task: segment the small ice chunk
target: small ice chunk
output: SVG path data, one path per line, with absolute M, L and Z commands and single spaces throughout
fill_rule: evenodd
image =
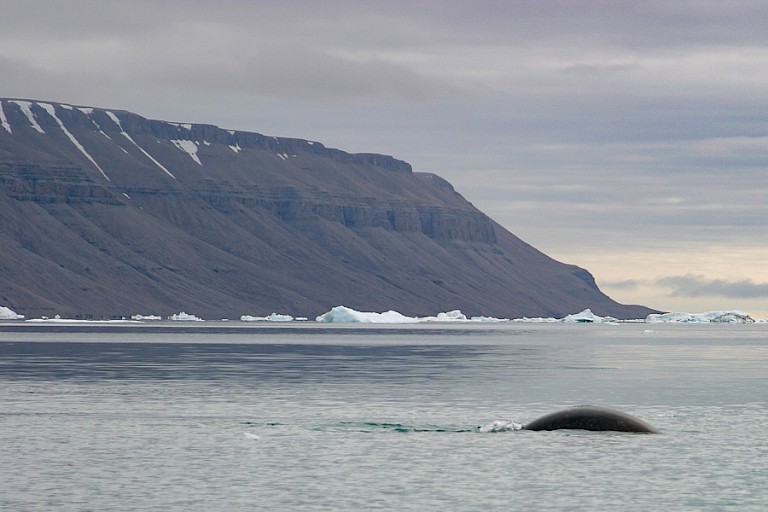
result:
M 247 315 L 242 315 L 240 318 L 241 321 L 250 322 L 260 321 L 279 322 L 290 322 L 294 320 L 293 316 L 285 314 L 278 314 L 274 312 L 268 316 L 262 317 Z
M 169 316 L 168 319 L 174 321 L 191 321 L 202 322 L 202 319 L 194 315 L 186 313 L 182 311 L 180 313 Z
M 4 306 L 0 306 L 0 320 L 20 320 L 25 318 L 25 316 L 18 314 L 14 311 L 9 308 Z
M 453 310 L 451 311 L 438 313 L 436 316 L 424 317 L 419 318 L 420 321 L 425 322 L 467 322 L 469 321 L 466 316 L 459 310 Z
M 162 320 L 162 317 L 157 315 L 145 315 L 137 314 L 131 316 L 132 321 L 133 320 L 142 321 L 149 321 Z

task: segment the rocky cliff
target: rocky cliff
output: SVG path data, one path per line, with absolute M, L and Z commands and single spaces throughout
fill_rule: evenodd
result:
M 589 307 L 597 314 L 621 317 L 645 317 L 649 308 L 619 305 L 600 292 L 587 270 L 555 261 L 513 236 L 469 203 L 437 175 L 413 172 L 409 164 L 385 155 L 351 154 L 306 140 L 272 137 L 202 124 L 182 124 L 150 120 L 129 112 L 29 100 L 1 99 L 0 110 L 0 303 L 28 316 L 59 314 L 71 317 L 100 318 L 146 313 L 167 315 L 181 310 L 210 318 L 279 312 L 312 317 L 340 304 L 361 310 L 397 309 L 406 314 L 425 315 L 448 309 L 493 316 L 561 316 Z

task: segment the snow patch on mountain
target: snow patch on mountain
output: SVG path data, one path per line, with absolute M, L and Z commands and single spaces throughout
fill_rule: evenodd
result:
M 56 114 L 54 105 L 46 103 L 38 103 L 38 105 L 44 109 L 57 123 L 64 133 L 81 153 L 91 162 L 108 181 L 112 181 L 105 172 L 94 159 L 85 149 L 82 145 L 66 127 Z
M 12 130 L 10 125 L 6 117 L 3 108 L 1 100 L 0 103 L 0 124 L 8 133 L 12 133 Z
M 9 100 L 9 101 L 17 104 L 20 108 L 22 112 L 27 118 L 29 121 L 31 126 L 37 131 L 42 134 L 46 133 L 45 132 L 40 125 L 39 125 L 35 116 L 31 109 L 32 103 L 28 101 L 16 100 Z
M 201 166 L 203 165 L 197 154 L 198 146 L 193 141 L 187 140 L 171 140 L 172 143 L 179 149 L 183 151 L 189 155 L 197 164 Z
M 168 175 L 174 179 L 177 178 L 165 167 L 134 141 L 134 140 L 129 134 L 125 132 L 122 126 L 118 117 L 111 111 L 104 111 L 110 118 L 118 127 L 122 135 L 133 144 L 148 158 L 155 164 L 163 171 Z

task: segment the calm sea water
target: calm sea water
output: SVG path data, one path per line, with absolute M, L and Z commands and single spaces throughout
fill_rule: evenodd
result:
M 254 325 L 206 323 L 204 327 L 169 326 L 36 328 L 0 326 L 0 509 L 12 511 L 58 510 L 353 510 L 376 509 L 433 510 L 768 510 L 768 325 L 532 325 L 528 324 L 381 326 Z M 631 413 L 662 430 L 661 436 L 574 431 L 536 432 L 525 431 L 481 432 L 478 427 L 500 420 L 524 423 L 559 408 L 580 404 L 607 405 Z

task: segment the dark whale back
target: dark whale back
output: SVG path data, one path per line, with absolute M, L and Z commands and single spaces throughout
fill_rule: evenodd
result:
M 545 430 L 572 429 L 598 431 L 610 431 L 644 433 L 659 433 L 656 429 L 641 420 L 623 412 L 605 407 L 591 406 L 579 406 L 554 412 L 541 417 L 523 426 L 527 430 L 540 431 Z

